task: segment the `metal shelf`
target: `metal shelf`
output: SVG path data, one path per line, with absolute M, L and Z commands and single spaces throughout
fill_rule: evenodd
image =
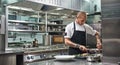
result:
M 14 29 L 10 29 L 7 31 L 14 32 L 35 32 L 40 33 L 44 33 L 45 31 L 33 30 L 20 30 Z
M 63 35 L 64 31 L 48 31 L 47 33 L 50 35 Z
M 8 7 L 9 9 L 18 10 L 19 12 L 19 10 L 31 12 L 38 12 L 34 10 L 33 9 L 24 7 L 16 6 L 9 5 Z
M 61 24 L 46 24 L 49 26 L 65 26 L 67 25 Z
M 42 25 L 46 25 L 44 23 L 40 23 L 36 22 L 26 21 L 14 20 L 8 20 L 9 23 L 17 23 L 30 24 L 35 24 Z

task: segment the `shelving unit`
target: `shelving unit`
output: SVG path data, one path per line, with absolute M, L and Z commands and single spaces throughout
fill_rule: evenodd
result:
M 44 42 L 46 39 L 42 37 L 43 38 L 39 38 L 38 37 L 41 35 L 41 36 L 50 35 L 63 35 L 64 31 L 66 25 L 63 24 L 63 20 L 60 18 L 64 15 L 62 14 L 63 15 L 59 14 L 60 15 L 56 14 L 58 15 L 54 14 L 51 14 L 51 12 L 36 11 L 29 8 L 25 8 L 16 6 L 7 6 L 6 9 L 6 26 L 7 24 L 6 29 L 6 39 L 7 49 L 9 45 L 10 47 L 9 43 L 13 44 L 12 43 L 12 42 L 17 44 L 17 42 L 25 41 L 27 42 L 31 42 L 32 45 L 32 41 L 36 38 L 40 41 L 41 41 L 40 39 L 43 39 L 43 42 L 42 42 L 44 45 Z M 28 40 L 26 39 L 28 36 Z
M 7 10 L 8 8 L 8 12 L 6 13 L 8 17 L 8 26 L 9 28 L 9 24 L 14 24 L 15 28 L 18 26 L 19 26 L 20 30 L 24 29 L 22 30 L 26 29 L 24 30 L 30 30 L 35 31 L 33 30 L 37 31 L 35 30 L 41 31 L 40 28 L 41 25 L 45 25 L 46 24 L 42 24 L 40 23 L 41 19 L 40 21 L 40 15 L 41 17 L 42 16 L 44 12 L 42 14 L 41 16 L 40 14 L 40 12 L 32 10 L 33 9 L 18 7 L 12 6 L 8 6 Z M 36 29 L 32 29 L 35 28 L 36 27 Z
M 63 20 L 62 16 L 66 16 L 62 13 L 60 14 L 61 13 L 54 12 L 54 14 L 51 14 L 51 12 L 48 12 L 48 16 L 47 29 L 47 33 L 50 35 L 63 35 L 64 31 L 66 25 L 64 23 L 63 25 Z M 56 14 L 55 15 L 55 13 L 56 13 Z
M 15 46 L 15 44 L 19 46 L 24 46 L 24 44 L 29 44 L 26 42 L 31 42 L 30 44 L 32 45 L 33 40 L 36 38 L 39 40 L 39 44 L 42 45 L 44 44 L 44 39 L 41 38 L 43 38 L 42 35 L 43 37 L 46 33 L 45 26 L 46 28 L 45 19 L 45 12 L 37 11 L 33 10 L 29 8 L 25 8 L 16 6 L 7 6 L 6 9 L 6 43 L 5 41 L 6 45 L 6 48 L 9 48 L 10 45 L 14 43 Z M 25 43 L 21 45 L 20 43 L 22 42 L 22 44 L 24 40 L 25 42 Z
M 8 31 L 12 31 L 15 32 L 13 31 L 26 32 L 46 32 L 42 30 L 41 31 L 41 26 L 45 26 L 45 24 L 43 24 L 35 22 L 22 21 L 18 20 L 8 20 L 9 24 L 9 26 L 13 26 L 11 27 L 17 28 L 17 27 L 21 29 L 9 29 L 8 27 Z M 10 25 L 10 24 L 11 24 L 12 25 Z M 14 27 L 14 26 L 15 26 L 16 27 Z M 23 29 L 22 30 L 22 28 L 23 28 Z M 36 28 L 36 29 L 35 30 L 35 28 Z

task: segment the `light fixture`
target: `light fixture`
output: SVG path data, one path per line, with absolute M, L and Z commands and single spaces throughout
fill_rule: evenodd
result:
M 85 0 L 86 2 L 90 2 L 90 0 Z
M 63 8 L 57 8 L 54 10 L 63 10 Z

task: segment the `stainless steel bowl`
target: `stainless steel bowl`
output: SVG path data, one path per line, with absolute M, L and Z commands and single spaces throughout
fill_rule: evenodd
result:
M 88 56 L 87 57 L 87 61 L 92 62 L 97 62 L 95 61 L 101 62 L 102 55 L 100 54 L 93 54 Z

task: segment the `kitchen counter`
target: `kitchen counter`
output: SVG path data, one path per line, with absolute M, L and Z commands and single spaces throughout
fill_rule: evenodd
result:
M 45 46 L 34 47 L 26 48 L 21 47 L 19 48 L 11 48 L 7 50 L 15 51 L 12 53 L 16 52 L 23 51 L 25 55 L 27 53 L 31 53 L 44 52 L 49 52 L 63 50 L 68 50 L 68 47 L 63 44 L 55 44 L 57 45 Z
M 119 65 L 117 64 L 110 63 L 100 62 L 88 62 L 87 60 L 83 59 L 77 59 L 66 61 L 59 61 L 54 59 L 52 60 L 48 60 L 42 61 L 31 63 L 25 64 L 28 65 Z
M 9 55 L 13 54 L 18 55 L 19 54 L 23 54 L 23 51 L 0 51 L 0 55 L 4 55 L 8 54 L 6 55 L 11 54 Z
M 24 54 L 29 54 L 42 53 L 46 53 L 58 51 L 67 51 L 69 49 L 65 48 L 59 48 L 55 49 L 48 49 L 40 50 L 42 49 L 38 50 L 34 50 L 30 51 L 32 50 L 24 51 Z

